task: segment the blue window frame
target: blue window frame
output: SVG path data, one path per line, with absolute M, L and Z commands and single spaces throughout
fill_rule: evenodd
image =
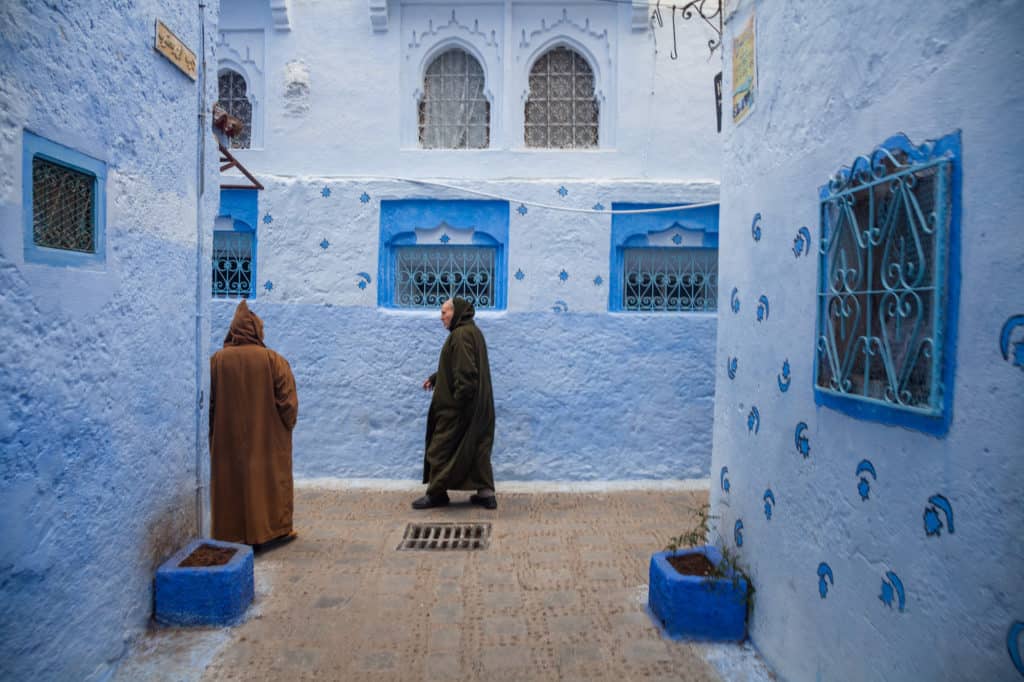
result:
M 105 206 L 106 163 L 26 130 L 23 134 L 23 215 L 24 257 L 27 262 L 76 267 L 101 265 L 105 263 Z
M 507 251 L 509 224 L 509 203 L 501 201 L 420 200 L 383 200 L 381 204 L 381 235 L 378 280 L 378 303 L 381 307 L 418 309 L 438 307 L 446 300 L 455 296 L 466 298 L 478 309 L 504 309 L 507 304 Z
M 217 298 L 255 298 L 256 292 L 257 234 L 255 228 L 258 212 L 258 190 L 221 189 L 220 208 L 214 232 L 212 262 L 212 297 Z
M 959 283 L 960 136 L 959 131 L 916 147 L 903 134 L 888 139 L 871 154 L 858 157 L 851 168 L 843 168 L 820 191 L 820 237 L 815 376 L 815 402 L 864 419 L 905 426 L 940 436 L 947 432 L 951 418 Z
M 609 292 L 609 310 L 627 312 L 716 312 L 718 283 L 718 205 L 697 208 L 634 214 L 613 214 L 611 240 L 611 273 Z M 644 210 L 680 204 L 644 204 L 615 202 L 612 210 Z

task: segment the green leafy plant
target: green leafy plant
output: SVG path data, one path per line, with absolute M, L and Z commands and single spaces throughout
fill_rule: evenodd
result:
M 712 534 L 711 522 L 721 518 L 710 513 L 710 504 L 706 502 L 692 511 L 695 518 L 693 525 L 678 536 L 670 537 L 665 549 L 675 554 L 684 549 L 709 544 L 715 544 L 721 556 L 721 560 L 716 564 L 712 564 L 712 570 L 704 579 L 708 589 L 716 589 L 719 579 L 727 579 L 731 581 L 735 594 L 743 594 L 749 620 L 756 590 L 748 574 L 741 565 L 737 552 L 725 544 L 717 533 L 714 533 L 716 541 L 712 542 L 708 539 Z M 745 593 L 740 591 L 740 581 L 745 581 L 747 586 Z

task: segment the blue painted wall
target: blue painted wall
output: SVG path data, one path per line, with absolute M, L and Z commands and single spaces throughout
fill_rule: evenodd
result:
M 1011 217 L 1024 214 L 1024 197 L 1018 189 L 1024 137 L 1004 122 L 1024 114 L 1021 97 L 1005 86 L 1024 66 L 1019 46 L 1024 10 L 1020 3 L 978 5 L 969 14 L 940 1 L 876 4 L 871 10 L 845 3 L 796 4 L 740 1 L 727 23 L 726 47 L 756 11 L 758 90 L 753 111 L 739 126 L 725 121 L 722 216 L 721 292 L 734 292 L 735 306 L 719 316 L 714 443 L 712 500 L 722 542 L 736 548 L 757 589 L 750 634 L 755 644 L 781 678 L 795 682 L 830 680 L 1020 680 L 1023 609 L 1024 544 L 1019 541 L 1024 514 L 1019 494 L 1024 487 L 1021 369 L 1013 354 L 1024 332 L 1013 320 L 1023 313 L 1018 284 L 1024 277 L 1024 243 Z M 924 428 L 920 420 L 871 420 L 815 398 L 814 381 L 820 215 L 819 190 L 834 174 L 900 132 L 917 145 L 960 131 L 962 172 L 959 271 L 951 269 L 949 282 L 959 296 L 959 313 L 943 341 L 954 355 L 942 388 L 951 398 L 948 427 Z M 724 65 L 726 96 L 731 90 L 731 50 Z M 941 304 L 955 306 L 952 293 Z
M 199 21 L 195 3 L 44 3 L 4 2 L 0 25 L 0 223 L 0 392 L 0 502 L 5 514 L 0 547 L 0 679 L 94 680 L 107 678 L 132 641 L 143 632 L 151 615 L 153 570 L 196 532 L 196 437 L 198 397 L 203 383 L 208 328 L 196 329 L 196 314 L 205 315 L 207 298 L 196 299 L 197 276 L 209 292 L 209 267 L 197 270 L 197 85 L 152 49 L 155 18 L 161 18 L 189 47 L 199 50 Z M 102 254 L 84 267 L 25 261 L 23 219 L 22 143 L 25 129 L 106 164 L 105 241 Z M 215 149 L 208 149 L 201 222 L 212 226 L 217 197 Z M 204 231 L 202 260 L 209 261 L 209 238 Z

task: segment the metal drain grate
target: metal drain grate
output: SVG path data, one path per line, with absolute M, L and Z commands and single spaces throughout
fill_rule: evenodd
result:
M 491 532 L 491 523 L 410 523 L 406 528 L 403 538 L 397 550 L 479 550 L 488 548 Z

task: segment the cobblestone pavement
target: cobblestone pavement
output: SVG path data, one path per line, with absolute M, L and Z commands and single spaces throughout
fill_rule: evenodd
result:
M 706 500 L 706 491 L 630 491 L 624 492 L 499 494 L 499 509 L 490 512 L 468 504 L 468 493 L 453 493 L 450 507 L 415 513 L 408 505 L 417 492 L 305 489 L 296 490 L 296 541 L 256 556 L 257 598 L 248 620 L 232 629 L 199 631 L 154 630 L 138 655 L 120 670 L 119 679 L 288 680 L 632 680 L 720 680 L 695 645 L 662 639 L 645 610 L 649 558 L 687 523 L 688 511 Z M 491 546 L 479 551 L 396 551 L 409 521 L 491 522 Z M 207 655 L 197 642 L 206 638 Z

